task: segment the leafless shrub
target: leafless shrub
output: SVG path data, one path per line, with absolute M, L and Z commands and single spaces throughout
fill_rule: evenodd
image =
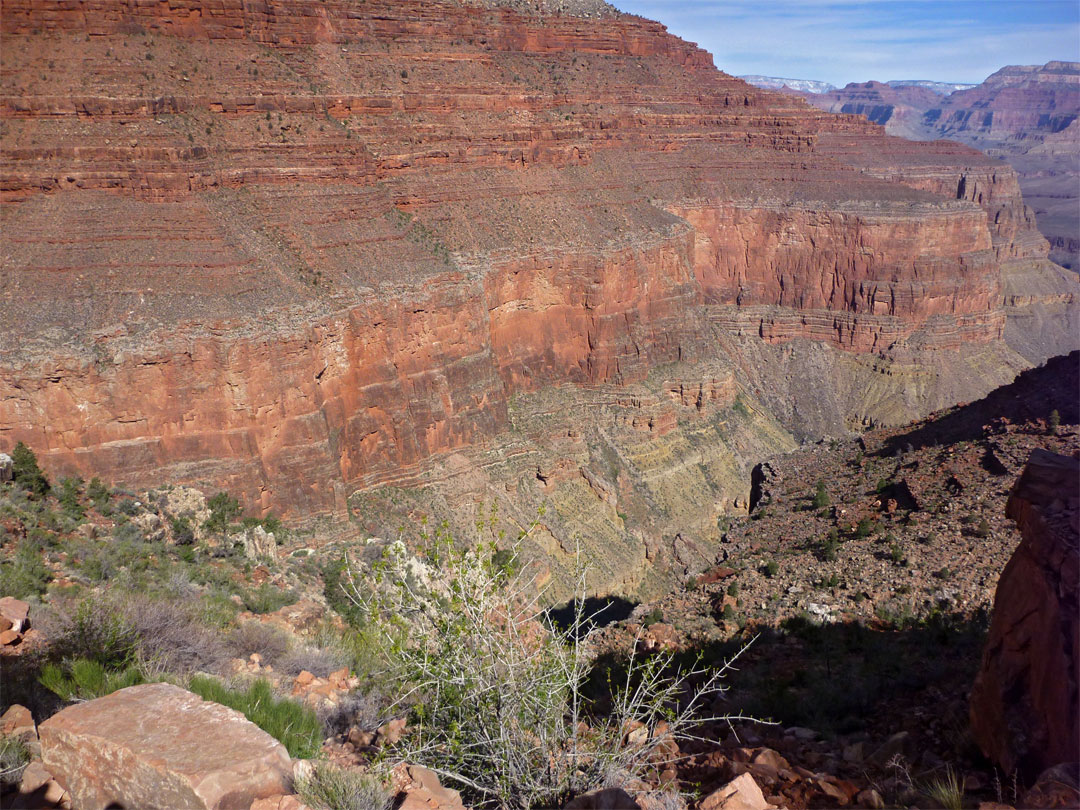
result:
M 281 657 L 276 667 L 283 674 L 294 676 L 305 670 L 317 677 L 326 678 L 333 672 L 349 667 L 349 657 L 344 651 L 336 647 L 326 647 L 303 644 L 294 646 L 290 651 Z
M 406 690 L 398 705 L 413 705 L 411 731 L 395 752 L 405 760 L 423 765 L 465 790 L 474 806 L 503 809 L 559 805 L 565 797 L 601 788 L 620 774 L 638 775 L 673 759 L 669 742 L 695 740 L 702 724 L 716 719 L 703 710 L 725 689 L 720 682 L 732 662 L 715 669 L 702 665 L 676 668 L 673 654 L 630 655 L 623 672 L 611 686 L 611 711 L 594 713 L 584 693 L 595 663 L 595 621 L 585 613 L 585 571 L 579 572 L 577 609 L 567 628 L 548 622 L 535 572 L 526 568 L 516 574 L 492 543 L 461 554 L 450 540 L 437 547 L 438 569 L 418 570 L 416 560 L 392 555 L 351 593 L 371 623 L 381 628 L 387 649 L 406 675 Z M 359 585 L 358 571 L 349 570 L 351 583 Z
M 192 607 L 183 602 L 135 598 L 123 604 L 123 613 L 138 637 L 137 649 L 139 658 L 148 668 L 180 674 L 185 674 L 197 671 L 216 671 L 228 657 L 228 651 L 219 632 L 205 625 Z
M 260 621 L 248 621 L 240 623 L 228 636 L 228 647 L 235 657 L 248 658 L 252 653 L 260 655 L 263 665 L 270 664 L 277 668 L 280 661 L 287 655 L 289 648 L 288 636 L 281 629 Z

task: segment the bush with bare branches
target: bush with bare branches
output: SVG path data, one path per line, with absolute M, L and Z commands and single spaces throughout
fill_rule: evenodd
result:
M 411 707 L 410 733 L 401 741 L 396 755 L 429 768 L 461 789 L 477 807 L 520 808 L 558 806 L 573 795 L 623 782 L 675 757 L 670 741 L 691 740 L 704 722 L 725 718 L 706 717 L 706 709 L 724 688 L 721 681 L 731 662 L 715 669 L 700 665 L 679 669 L 672 654 L 631 655 L 610 687 L 610 701 L 603 711 L 585 696 L 596 661 L 596 625 L 585 611 L 585 571 L 580 571 L 578 607 L 567 627 L 558 627 L 549 619 L 535 569 L 506 564 L 507 555 L 489 542 L 463 553 L 444 535 L 437 537 L 432 566 L 419 565 L 398 543 L 380 562 L 361 571 L 349 565 L 347 592 L 378 631 L 406 686 L 399 704 Z

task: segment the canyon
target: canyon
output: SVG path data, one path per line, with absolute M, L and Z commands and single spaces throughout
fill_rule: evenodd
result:
M 25 441 L 51 475 L 97 476 L 138 489 L 167 482 L 233 491 L 252 512 L 387 536 L 427 514 L 463 532 L 489 507 L 507 531 L 535 524 L 528 543 L 564 582 L 582 549 L 595 560 L 594 590 L 654 593 L 711 562 L 722 515 L 747 512 L 752 466 L 804 440 L 874 425 L 897 425 L 984 393 L 1077 344 L 1076 276 L 1051 262 L 1015 170 L 967 145 L 905 141 L 858 114 L 831 114 L 788 95 L 760 90 L 716 69 L 709 54 L 649 21 L 597 5 L 588 15 L 532 12 L 502 3 L 188 0 L 132 5 L 5 0 L 0 7 L 1 216 L 0 451 Z
M 1051 61 L 1042 66 L 1007 65 L 979 84 L 942 95 L 924 87 L 871 81 L 815 93 L 798 92 L 799 96 L 820 109 L 861 115 L 886 127 L 887 133 L 918 140 L 948 139 L 961 141 L 1009 163 L 1017 172 L 1025 201 L 1036 210 L 1039 229 L 1051 243 L 1051 258 L 1072 269 L 1080 268 L 1080 222 L 1077 191 L 1080 173 L 1080 62 Z

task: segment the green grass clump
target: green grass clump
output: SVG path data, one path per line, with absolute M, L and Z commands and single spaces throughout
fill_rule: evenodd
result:
M 138 668 L 132 665 L 119 669 L 107 668 L 97 661 L 82 658 L 67 662 L 63 665 L 52 663 L 44 665 L 39 679 L 42 685 L 66 701 L 89 700 L 107 695 L 120 689 L 143 683 L 144 680 Z
M 942 777 L 931 781 L 924 789 L 925 795 L 946 810 L 962 810 L 965 790 L 965 781 L 957 775 L 950 765 L 946 770 L 946 774 Z
M 210 677 L 196 675 L 191 678 L 187 688 L 204 699 L 221 704 L 239 711 L 249 720 L 282 743 L 293 758 L 313 758 L 320 752 L 323 736 L 323 726 L 315 712 L 309 708 L 286 698 L 275 698 L 269 683 L 262 679 L 255 681 L 246 689 L 231 688 L 223 683 Z

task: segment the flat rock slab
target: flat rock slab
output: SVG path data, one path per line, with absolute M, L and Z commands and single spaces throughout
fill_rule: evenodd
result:
M 39 726 L 44 766 L 70 791 L 74 806 L 84 810 L 103 810 L 113 805 L 133 810 L 247 810 L 254 800 L 289 793 L 292 771 L 291 760 L 284 746 L 233 709 L 203 700 L 190 692 L 169 684 L 147 684 L 127 688 L 104 697 L 66 708 Z

